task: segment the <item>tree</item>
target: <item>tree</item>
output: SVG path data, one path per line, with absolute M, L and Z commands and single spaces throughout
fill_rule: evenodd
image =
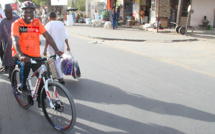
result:
M 79 9 L 77 10 L 85 11 L 85 4 L 86 0 L 76 0 L 74 3 L 74 7 L 77 8 Z

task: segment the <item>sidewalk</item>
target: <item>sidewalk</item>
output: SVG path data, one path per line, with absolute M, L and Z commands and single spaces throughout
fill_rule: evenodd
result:
M 154 32 L 146 31 L 136 28 L 120 28 L 116 30 L 110 29 L 107 30 L 102 27 L 92 27 L 88 25 L 76 25 L 72 26 L 66 27 L 67 31 L 70 35 L 75 34 L 73 35 L 78 35 L 95 39 L 103 39 L 105 40 L 102 44 L 117 48 L 134 53 L 140 55 L 153 59 L 171 64 L 178 66 L 197 72 L 211 76 L 215 77 L 215 69 L 214 71 L 215 64 L 214 60 L 215 56 L 215 48 L 214 44 L 215 40 L 215 30 L 195 30 L 192 34 L 188 33 L 188 35 L 182 35 L 174 32 L 174 29 L 166 29 L 159 33 Z
M 110 29 L 106 29 L 103 27 L 91 27 L 91 25 L 84 24 L 79 23 L 75 23 L 74 26 L 66 26 L 67 30 L 70 34 L 74 34 L 91 38 L 107 40 L 120 40 L 125 41 L 150 42 L 173 42 L 192 41 L 196 41 L 201 37 L 206 37 L 208 36 L 212 38 L 215 38 L 215 29 L 213 30 L 196 30 L 191 34 L 188 30 L 188 35 L 182 35 L 177 33 L 176 34 L 174 29 L 167 29 L 159 30 L 158 34 L 156 28 L 152 31 L 146 31 L 138 27 L 128 28 L 124 27 L 120 27 L 116 30 Z

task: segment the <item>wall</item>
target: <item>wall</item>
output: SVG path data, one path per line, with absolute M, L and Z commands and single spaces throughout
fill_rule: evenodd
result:
M 215 0 L 192 0 L 192 8 L 194 11 L 193 15 L 192 13 L 191 16 L 191 24 L 189 25 L 194 26 L 202 25 L 202 21 L 204 16 L 207 16 L 207 18 L 210 22 L 209 25 L 213 25 L 214 23 L 214 16 L 215 4 Z
M 86 0 L 85 8 L 86 6 L 85 10 L 86 8 L 86 16 L 89 18 L 94 18 L 95 9 L 96 5 L 95 5 L 97 2 L 97 0 Z
M 171 10 L 170 11 L 171 8 L 169 0 L 160 0 L 160 9 L 159 7 L 158 9 L 159 4 L 158 0 L 157 3 L 156 7 L 157 6 L 156 11 L 158 14 L 158 10 L 159 8 L 159 17 L 165 17 L 170 18 Z
M 85 10 L 86 8 L 86 14 L 88 18 L 90 18 L 94 19 L 95 10 L 96 12 L 97 10 L 97 14 L 98 12 L 100 17 L 101 13 L 99 13 L 99 9 L 101 12 L 101 9 L 102 11 L 101 6 L 98 4 L 103 3 L 103 7 L 104 9 L 103 10 L 105 10 L 107 6 L 106 7 L 107 3 L 107 0 L 86 0 L 85 8 L 86 6 Z

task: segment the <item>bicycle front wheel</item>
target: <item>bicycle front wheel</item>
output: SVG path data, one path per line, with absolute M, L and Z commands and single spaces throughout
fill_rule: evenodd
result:
M 45 87 L 41 92 L 40 100 L 43 111 L 46 118 L 51 125 L 52 126 L 57 130 L 60 132 L 63 132 L 71 130 L 74 126 L 76 121 L 76 111 L 74 102 L 72 97 L 71 94 L 66 87 L 57 82 L 53 81 L 49 81 L 48 84 L 49 93 L 45 93 Z M 49 106 L 49 101 L 47 95 L 50 96 L 52 102 L 55 107 L 55 109 L 51 108 L 50 104 Z
M 20 88 L 21 84 L 21 81 L 20 70 L 17 68 L 13 70 L 11 77 L 11 83 L 13 92 L 16 99 L 19 104 L 22 108 L 28 109 L 30 105 L 29 104 L 27 99 L 27 95 L 29 95 L 25 93 L 20 91 L 18 88 Z

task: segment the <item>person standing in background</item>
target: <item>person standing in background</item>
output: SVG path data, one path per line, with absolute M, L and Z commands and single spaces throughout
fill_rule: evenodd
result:
M 0 39 L 0 53 L 1 61 L 3 61 L 3 56 L 4 52 L 3 49 L 2 42 Z M 5 17 L 5 13 L 3 11 L 1 4 L 0 5 L 0 23 L 2 19 L 3 20 Z M 4 71 L 5 69 L 2 65 L 0 68 L 0 72 Z
M 44 14 L 47 13 L 45 7 L 46 6 L 43 6 L 42 13 L 42 18 Z
M 58 49 L 62 52 L 64 52 L 65 48 L 65 43 L 67 46 L 67 51 L 70 51 L 70 49 L 68 41 L 68 35 L 65 28 L 64 24 L 60 21 L 56 20 L 56 16 L 57 17 L 55 12 L 50 12 L 49 17 L 50 22 L 47 23 L 45 27 L 47 31 L 52 37 L 56 43 Z M 61 84 L 65 84 L 65 82 L 63 78 L 63 74 L 61 70 L 60 58 L 59 58 L 54 61 L 54 62 L 57 74 L 58 80 Z M 47 40 L 46 39 L 46 43 L 43 55 L 47 55 L 47 49 L 49 54 L 51 56 L 55 54 L 56 54 L 53 48 L 49 45 Z
M 97 22 L 99 19 L 99 17 L 97 11 L 95 11 L 94 18 Z
M 112 18 L 113 22 L 113 29 L 116 29 L 117 27 L 117 21 L 119 17 L 118 11 L 117 13 L 115 9 L 113 9 L 113 14 Z
M 0 5 L 0 23 L 2 19 L 3 20 L 5 17 L 5 13 L 3 11 L 1 4 Z
M 144 11 L 143 7 L 141 7 L 140 16 L 140 24 L 143 24 L 145 15 L 145 11 Z
M 0 24 L 0 40 L 2 40 L 4 51 L 3 59 L 2 61 L 2 65 L 5 66 L 5 67 L 8 71 L 9 76 L 9 80 L 11 78 L 11 74 L 13 70 L 15 67 L 15 65 L 13 61 L 12 54 L 12 49 L 11 51 L 12 45 L 12 41 L 10 37 L 11 37 L 11 26 L 14 21 L 20 18 L 18 17 L 16 17 L 12 15 L 12 8 L 11 4 L 6 4 L 5 7 L 5 11 L 4 9 L 6 17 L 6 18 L 3 19 Z
M 75 23 L 75 14 L 73 10 L 71 14 L 73 18 L 73 23 Z
M 44 13 L 42 20 L 43 25 L 46 25 L 48 22 L 48 17 L 47 13 Z
M 68 13 L 66 12 L 65 11 L 64 19 L 64 23 L 66 26 L 67 22 L 67 17 Z

